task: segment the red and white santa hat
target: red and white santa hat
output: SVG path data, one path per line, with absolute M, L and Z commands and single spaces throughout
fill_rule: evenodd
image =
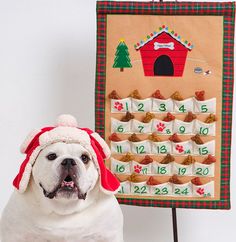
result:
M 56 125 L 52 127 L 45 127 L 39 130 L 35 130 L 30 133 L 25 140 L 21 146 L 21 152 L 26 154 L 26 158 L 21 165 L 18 175 L 14 178 L 13 184 L 18 191 L 22 193 L 26 190 L 31 176 L 32 168 L 39 153 L 43 149 L 47 146 L 53 143 L 58 142 L 74 143 L 78 143 L 84 147 L 91 154 L 99 172 L 100 178 L 100 189 L 105 193 L 109 194 L 113 194 L 117 192 L 120 184 L 118 180 L 106 167 L 103 160 L 109 158 L 110 154 L 110 150 L 108 146 L 98 133 L 86 128 L 78 128 L 77 121 L 73 116 L 69 115 L 62 115 L 58 117 Z

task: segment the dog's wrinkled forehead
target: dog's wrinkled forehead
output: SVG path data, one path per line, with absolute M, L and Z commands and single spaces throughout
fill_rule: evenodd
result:
M 79 158 L 82 154 L 86 154 L 92 158 L 91 151 L 86 148 L 79 143 L 67 143 L 59 141 L 59 142 L 54 143 L 49 145 L 42 149 L 40 153 L 43 154 L 44 157 L 49 154 L 55 154 L 58 156 L 56 157 L 68 155 L 68 157 L 72 157 L 71 156 L 75 157 L 79 156 Z
M 79 143 L 83 146 L 87 146 L 90 145 L 90 138 L 88 134 L 84 131 L 76 128 L 70 127 L 62 127 L 62 126 L 54 129 L 49 132 L 46 132 L 39 137 L 39 142 L 41 146 L 45 146 L 53 142 L 66 142 L 71 143 L 76 142 L 74 143 Z

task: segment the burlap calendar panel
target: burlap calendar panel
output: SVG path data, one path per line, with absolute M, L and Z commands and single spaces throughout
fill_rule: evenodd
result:
M 98 30 L 97 41 L 96 117 L 96 130 L 105 138 L 111 149 L 112 153 L 111 158 L 105 163 L 121 182 L 120 190 L 117 194 L 118 202 L 126 204 L 148 206 L 207 208 L 217 208 L 226 209 L 230 208 L 229 193 L 229 171 L 233 81 L 233 44 L 234 22 L 234 3 L 186 3 L 98 2 L 97 9 Z

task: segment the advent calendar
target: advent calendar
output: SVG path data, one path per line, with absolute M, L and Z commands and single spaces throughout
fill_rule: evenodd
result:
M 103 1 L 97 3 L 97 62 L 96 85 L 96 129 L 105 139 L 109 145 L 112 153 L 110 159 L 105 161 L 107 166 L 116 176 L 120 183 L 117 199 L 122 204 L 146 206 L 229 209 L 230 205 L 229 193 L 232 111 L 233 85 L 234 8 L 234 3 L 202 3 L 186 2 L 182 3 L 136 2 L 121 2 Z

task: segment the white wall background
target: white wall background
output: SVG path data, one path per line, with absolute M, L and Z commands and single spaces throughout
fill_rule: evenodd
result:
M 13 189 L 11 183 L 23 158 L 19 151 L 19 147 L 25 136 L 31 129 L 53 123 L 57 115 L 63 113 L 71 113 L 78 117 L 81 126 L 94 127 L 94 96 L 96 37 L 96 19 L 95 12 L 96 4 L 95 0 L 7 0 L 0 0 L 0 136 L 0 153 L 1 157 L 0 166 L 0 212 L 2 211 Z M 179 242 L 220 242 L 224 241 L 231 242 L 236 242 L 235 230 L 236 220 L 236 193 L 234 184 L 236 184 L 236 166 L 234 161 L 236 157 L 235 149 L 232 150 L 232 177 L 231 181 L 232 187 L 232 209 L 228 211 L 217 211 L 182 209 L 178 209 Z M 172 242 L 171 209 L 146 208 L 127 206 L 122 206 L 125 220 L 125 242 Z M 232 148 L 236 146 L 235 132 L 234 128 Z

